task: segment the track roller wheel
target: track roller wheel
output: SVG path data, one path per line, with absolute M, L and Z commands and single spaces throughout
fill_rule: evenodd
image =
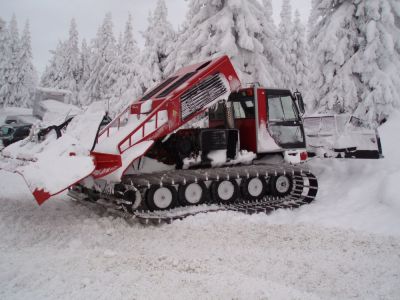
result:
M 269 187 L 270 191 L 273 196 L 283 197 L 287 195 L 292 191 L 293 185 L 293 181 L 291 177 L 287 175 L 278 175 L 271 178 L 270 177 Z
M 121 183 L 118 183 L 114 185 L 114 196 L 118 198 L 122 198 L 126 190 L 126 189 L 125 185 Z
M 130 203 L 123 203 L 121 204 L 124 209 L 125 210 L 130 213 L 132 213 L 138 208 L 141 203 L 142 199 L 142 197 L 139 191 L 129 190 L 127 190 L 124 194 L 123 199 Z
M 239 188 L 237 182 L 234 180 L 224 180 L 220 181 L 217 181 L 212 183 L 210 188 L 211 190 L 211 195 L 214 202 L 221 203 L 230 203 L 235 201 L 239 196 Z
M 142 198 L 140 192 L 136 190 L 127 189 L 125 185 L 121 183 L 119 183 L 114 186 L 114 196 L 119 199 L 120 199 L 120 203 L 124 210 L 132 214 L 134 210 L 137 209 L 141 202 Z
M 251 177 L 249 178 L 243 179 L 240 186 L 242 195 L 245 199 L 250 200 L 254 200 L 259 199 L 265 195 L 267 189 L 267 185 L 265 179 L 262 177 Z
M 194 183 L 190 183 L 183 185 L 179 186 L 178 193 L 178 199 L 180 204 L 183 205 L 197 205 L 203 203 L 207 200 L 207 188 L 204 182 L 192 182 Z
M 175 188 L 170 186 L 164 186 L 152 185 L 146 194 L 146 202 L 148 207 L 152 210 L 164 210 L 172 208 L 176 205 L 177 201 L 177 192 Z

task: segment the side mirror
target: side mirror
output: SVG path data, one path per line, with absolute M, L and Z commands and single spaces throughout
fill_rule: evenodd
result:
M 304 102 L 302 96 L 300 92 L 296 91 L 295 93 L 294 91 L 294 95 L 297 102 L 297 105 L 302 116 L 303 114 L 304 116 L 305 110 Z

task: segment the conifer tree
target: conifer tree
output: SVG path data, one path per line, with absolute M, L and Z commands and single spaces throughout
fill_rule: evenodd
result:
M 10 35 L 8 29 L 4 20 L 0 18 L 0 105 L 3 105 L 5 101 L 4 94 L 5 96 L 5 89 L 8 84 L 7 77 L 10 66 L 11 55 L 10 46 Z
M 66 42 L 59 41 L 55 49 L 49 51 L 52 56 L 51 57 L 48 64 L 45 69 L 42 75 L 41 80 L 41 85 L 44 87 L 58 88 L 60 83 L 63 78 L 63 74 L 62 70 L 64 69 L 65 61 L 65 56 Z
M 184 30 L 178 39 L 174 50 L 167 59 L 166 73 L 170 73 L 184 65 L 205 60 L 225 54 L 230 56 L 243 82 L 259 82 L 264 85 L 273 86 L 279 84 L 281 72 L 277 63 L 280 59 L 279 53 L 271 40 L 271 32 L 266 29 L 264 10 L 261 4 L 256 0 L 218 0 L 214 1 L 192 0 L 189 5 L 189 9 L 184 26 Z
M 138 97 L 142 91 L 139 81 L 139 75 L 141 75 L 139 62 L 138 58 L 140 53 L 136 41 L 133 36 L 132 18 L 130 13 L 126 24 L 124 34 L 120 36 L 118 50 L 111 67 L 108 69 L 108 73 L 106 77 L 106 83 L 109 87 L 109 93 L 106 98 L 108 99 L 110 108 L 110 113 L 113 114 L 120 111 L 125 108 L 128 103 L 130 103 Z
M 292 50 L 293 55 L 293 59 L 294 65 L 293 64 L 294 72 L 296 77 L 295 84 L 295 88 L 304 93 L 307 88 L 308 68 L 308 48 L 305 39 L 305 28 L 300 19 L 300 15 L 297 9 L 295 15 L 293 33 L 293 52 Z
M 88 80 L 89 79 L 91 70 L 90 69 L 90 62 L 89 64 L 91 53 L 89 48 L 87 45 L 86 39 L 83 39 L 81 44 L 80 57 L 80 86 L 79 90 L 81 91 Z
M 142 64 L 144 68 L 142 80 L 144 89 L 147 89 L 158 83 L 164 78 L 165 60 L 172 49 L 172 45 L 174 41 L 175 35 L 172 25 L 167 19 L 168 11 L 164 0 L 159 0 L 155 9 L 154 12 L 150 12 L 148 19 L 148 26 L 143 35 L 145 42 L 145 46 L 142 58 Z
M 34 94 L 38 79 L 37 74 L 32 62 L 33 57 L 32 54 L 30 33 L 29 26 L 29 22 L 27 21 L 24 28 L 21 38 L 21 46 L 19 56 L 18 73 L 17 96 L 18 106 L 27 107 L 32 107 L 34 98 Z
M 87 92 L 87 97 L 86 102 L 88 103 L 101 100 L 109 101 L 110 97 L 110 92 L 109 88 L 113 83 L 110 70 L 115 59 L 116 53 L 116 42 L 113 33 L 113 25 L 111 13 L 107 13 L 102 24 L 99 28 L 96 37 L 92 43 L 92 54 L 90 62 L 91 70 L 91 75 L 84 87 Z
M 4 83 L 0 90 L 0 98 L 3 99 L 3 106 L 18 106 L 17 86 L 18 82 L 18 65 L 19 55 L 21 47 L 16 17 L 17 16 L 13 15 L 8 28 L 9 36 L 9 55 L 5 64 L 4 69 Z
M 315 92 L 311 103 L 316 110 L 324 112 L 331 111 L 340 113 L 345 112 L 352 113 L 373 123 L 377 124 L 385 120 L 393 109 L 399 107 L 400 88 L 400 80 L 398 73 L 400 66 L 399 50 L 400 46 L 400 32 L 395 23 L 400 14 L 400 10 L 395 0 L 373 0 L 367 1 L 345 0 L 325 0 L 314 2 L 313 11 L 317 20 L 310 32 L 314 50 L 312 63 L 313 73 L 311 77 L 312 88 Z
M 46 69 L 42 77 L 41 82 L 42 86 L 61 89 L 65 89 L 70 91 L 72 95 L 71 100 L 73 104 L 79 105 L 78 97 L 81 78 L 81 70 L 80 53 L 78 45 L 79 42 L 78 37 L 78 32 L 75 20 L 73 18 L 70 23 L 69 38 L 65 41 L 59 43 L 55 50 L 50 52 L 54 55 L 53 56 L 50 61 L 50 65 Z
M 79 75 L 80 79 L 78 89 L 79 89 L 78 98 L 78 102 L 79 104 L 84 106 L 90 103 L 90 99 L 89 99 L 87 90 L 85 88 L 88 81 L 91 75 L 91 67 L 90 63 L 91 55 L 91 50 L 88 46 L 86 40 L 87 39 L 83 39 L 81 45 L 80 52 L 80 56 Z
M 294 42 L 293 37 L 293 33 L 292 10 L 290 0 L 283 0 L 280 14 L 281 20 L 279 25 L 278 46 L 286 68 L 283 74 L 283 87 L 294 89 L 296 84 L 295 67 L 295 59 L 293 51 L 294 51 L 293 46 Z

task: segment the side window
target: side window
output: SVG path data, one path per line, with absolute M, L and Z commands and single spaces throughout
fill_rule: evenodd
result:
M 285 120 L 294 120 L 298 119 L 294 106 L 294 103 L 291 97 L 287 95 L 288 96 L 285 96 L 281 97 L 281 101 L 283 109 L 284 115 Z
M 268 112 L 269 120 L 271 121 L 275 121 L 284 120 L 284 116 L 283 111 L 280 100 L 279 96 L 269 96 L 268 99 Z
M 236 119 L 253 118 L 255 118 L 255 109 L 254 100 L 255 99 L 247 97 L 249 98 L 243 98 L 243 99 L 239 101 L 235 101 L 231 102 L 233 103 L 234 115 Z
M 218 103 L 214 106 L 209 109 L 209 120 L 212 121 L 223 120 L 225 119 L 223 103 L 221 102 L 219 103 Z
M 241 104 L 241 102 L 237 101 L 233 102 L 231 103 L 233 103 L 234 115 L 236 119 L 241 119 L 246 117 L 245 112 Z
M 294 105 L 293 99 L 288 95 L 280 96 L 282 95 L 268 95 L 268 113 L 270 121 L 286 121 L 297 120 L 298 118 L 297 112 Z

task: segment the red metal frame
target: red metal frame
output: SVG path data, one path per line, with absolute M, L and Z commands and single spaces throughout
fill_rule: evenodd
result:
M 110 129 L 116 127 L 118 131 L 121 126 L 121 120 L 127 114 L 140 116 L 142 105 L 148 101 L 152 101 L 151 110 L 146 115 L 145 119 L 133 130 L 120 141 L 117 147 L 120 156 L 129 149 L 143 141 L 159 139 L 173 132 L 189 122 L 197 116 L 203 113 L 208 108 L 204 107 L 183 120 L 181 118 L 181 96 L 192 87 L 206 78 L 211 75 L 219 74 L 223 75 L 229 84 L 230 91 L 234 91 L 240 89 L 240 81 L 227 55 L 212 60 L 205 66 L 204 62 L 181 68 L 170 77 L 177 77 L 147 101 L 138 101 L 130 105 L 99 133 L 98 140 L 105 137 L 106 138 L 110 136 Z M 93 174 L 97 179 L 111 173 L 121 166 L 121 162 L 111 156 L 108 157 L 111 165 L 106 166 L 102 163 L 97 162 L 102 161 L 109 155 L 116 155 L 108 153 L 99 153 L 95 150 L 90 154 L 95 158 L 96 168 Z M 160 99 L 156 97 L 178 80 L 187 74 L 187 73 L 198 71 L 185 82 Z M 168 117 L 168 122 L 159 126 L 159 113 L 166 110 Z M 155 122 L 154 130 L 148 133 L 145 132 L 146 124 L 150 124 L 150 120 Z M 140 138 L 133 138 L 141 131 Z

